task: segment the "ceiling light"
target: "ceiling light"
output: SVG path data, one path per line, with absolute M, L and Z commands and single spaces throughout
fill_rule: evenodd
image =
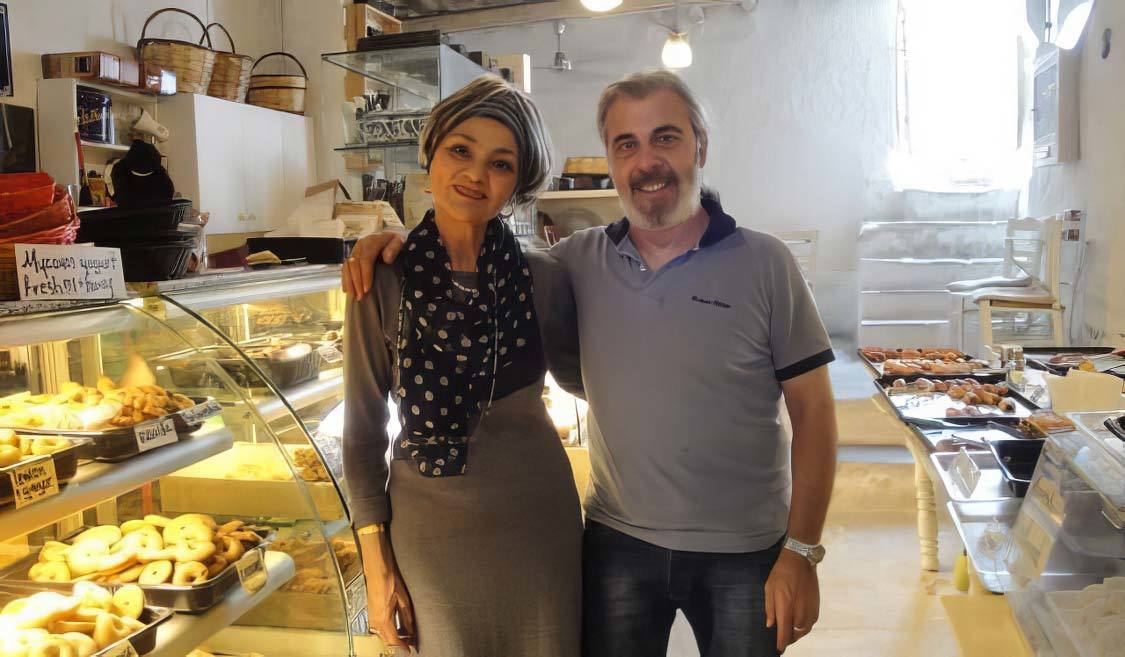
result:
M 622 4 L 622 0 L 581 0 L 581 4 L 587 9 L 594 12 L 605 12 L 616 8 Z
M 662 61 L 664 65 L 669 68 L 675 69 L 688 68 L 692 63 L 693 57 L 691 48 L 686 39 L 685 33 L 671 33 L 668 37 L 664 45 L 662 52 Z

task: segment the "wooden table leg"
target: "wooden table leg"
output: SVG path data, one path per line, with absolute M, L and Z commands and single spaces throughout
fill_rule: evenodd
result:
M 928 571 L 939 571 L 938 546 L 938 524 L 933 483 L 918 454 L 914 452 L 918 534 L 920 543 L 921 559 L 921 569 Z

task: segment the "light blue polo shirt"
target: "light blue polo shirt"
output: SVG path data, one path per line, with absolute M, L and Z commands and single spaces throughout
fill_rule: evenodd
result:
M 591 408 L 589 442 L 592 470 L 587 502 L 588 518 L 644 541 L 674 550 L 733 553 L 763 550 L 777 542 L 786 531 L 791 487 L 789 445 L 779 420 L 780 383 L 833 361 L 829 339 L 795 259 L 780 239 L 737 226 L 716 201 L 704 198 L 703 205 L 711 220 L 699 246 L 657 270 L 648 270 L 628 235 L 628 220 L 580 231 L 551 249 L 570 276 L 576 302 L 583 386 Z

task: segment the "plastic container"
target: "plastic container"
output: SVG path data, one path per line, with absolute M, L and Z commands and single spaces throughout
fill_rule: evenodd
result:
M 259 237 L 246 240 L 249 254 L 269 250 L 283 260 L 305 258 L 309 264 L 342 264 L 350 253 L 356 241 L 338 238 L 320 237 Z
M 1017 439 L 1009 440 L 987 440 L 988 447 L 994 456 L 1011 491 L 1018 497 L 1024 497 L 1027 491 L 1043 448 L 1043 441 L 1039 440 Z
M 85 228 L 109 235 L 115 235 L 117 239 L 124 239 L 147 235 L 154 231 L 163 231 L 176 230 L 179 224 L 189 222 L 191 218 L 191 201 L 187 199 L 177 199 L 166 205 L 125 209 L 119 208 L 108 208 L 84 211 L 79 216 Z
M 115 246 L 121 249 L 124 278 L 127 282 L 141 282 L 171 280 L 183 277 L 186 272 L 195 241 L 189 239 L 165 244 L 152 244 L 146 245 L 102 243 L 98 246 Z

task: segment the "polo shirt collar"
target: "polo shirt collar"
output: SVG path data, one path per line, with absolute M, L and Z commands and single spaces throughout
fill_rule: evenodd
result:
M 707 212 L 709 219 L 708 226 L 699 243 L 699 248 L 705 248 L 713 245 L 735 232 L 736 228 L 736 221 L 724 211 L 718 199 L 705 193 L 701 198 L 701 206 Z M 607 235 L 614 244 L 620 248 L 628 235 L 630 225 L 627 218 L 623 218 L 606 226 L 605 230 Z

